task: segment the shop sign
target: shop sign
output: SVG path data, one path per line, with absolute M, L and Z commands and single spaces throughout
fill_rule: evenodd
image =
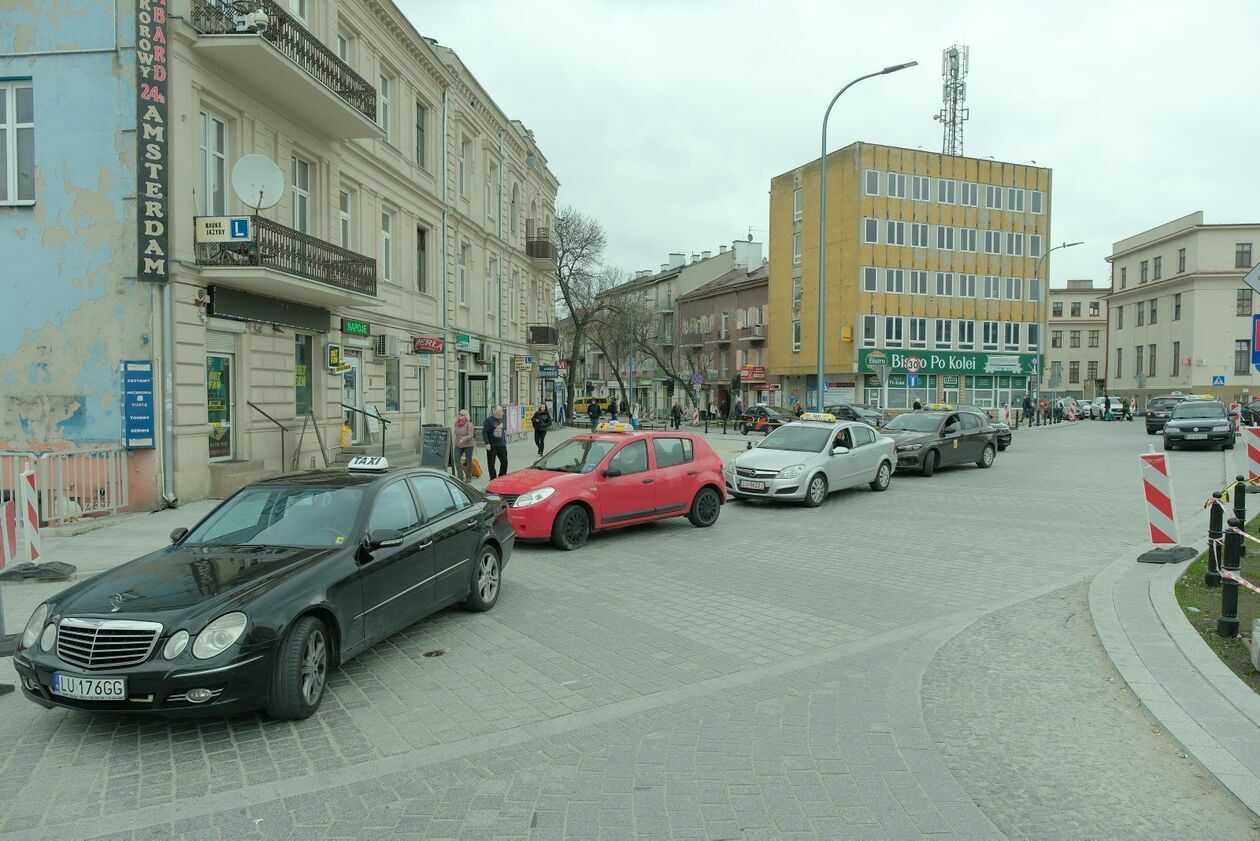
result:
M 951 374 L 1000 374 L 1035 375 L 1037 363 L 1037 354 L 966 352 L 941 352 L 910 350 L 887 350 L 861 349 L 859 353 L 859 371 L 863 373 L 875 373 L 878 365 L 888 365 L 891 373 Z
M 762 366 L 746 365 L 741 367 L 739 374 L 741 379 L 745 382 L 764 382 L 766 378 L 766 368 Z
M 137 0 L 135 41 L 138 132 L 136 147 L 137 162 L 137 279 L 144 282 L 169 283 L 168 247 L 169 142 L 168 131 L 168 29 L 166 0 Z
M 370 323 L 361 321 L 343 318 L 341 321 L 341 330 L 344 334 L 360 336 L 367 336 L 371 335 L 371 328 Z
M 561 372 L 567 372 L 569 365 L 568 360 L 559 360 L 555 363 Z
M 155 444 L 154 419 L 154 366 L 151 360 L 129 360 L 122 363 L 124 446 L 129 449 L 144 448 L 153 448 Z
M 342 347 L 338 344 L 327 344 L 327 368 L 330 370 L 336 370 L 340 368 L 342 364 Z
M 544 364 L 539 366 L 539 377 L 545 379 L 554 379 L 559 377 L 559 369 L 558 365 L 548 365 Z
M 516 371 L 528 371 L 532 370 L 533 364 L 533 357 L 530 355 L 514 356 Z
M 481 341 L 468 335 L 459 334 L 455 336 L 456 348 L 459 351 L 476 353 L 481 351 Z
M 943 387 L 947 389 L 952 389 L 960 387 L 960 377 L 956 376 L 945 376 L 943 379 Z
M 445 343 L 443 339 L 439 337 L 413 337 L 413 352 L 418 353 L 442 354 L 445 348 Z
M 232 217 L 221 216 L 217 217 L 196 217 L 195 222 L 195 241 L 199 243 L 216 243 L 253 240 L 252 219 L 247 216 Z

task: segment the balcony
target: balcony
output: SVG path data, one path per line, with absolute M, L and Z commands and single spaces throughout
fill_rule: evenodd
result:
M 533 346 L 558 346 L 559 342 L 558 331 L 556 327 L 548 325 L 527 325 L 527 344 Z
M 554 243 L 550 237 L 548 227 L 536 227 L 534 219 L 526 219 L 526 255 L 531 259 L 555 263 L 557 256 L 557 251 Z
M 656 300 L 654 303 L 654 310 L 659 313 L 673 313 L 675 310 L 675 305 L 671 296 L 663 300 Z
M 739 341 L 765 342 L 765 324 L 756 324 L 754 325 L 747 325 L 739 327 Z
M 731 338 L 729 328 L 721 328 L 715 331 L 715 335 L 714 338 L 707 340 L 711 343 L 718 344 L 725 344 L 729 343 Z
M 675 345 L 674 336 L 672 331 L 666 331 L 657 334 L 654 338 L 658 343 L 664 347 L 672 347 Z
M 274 0 L 191 0 L 190 24 L 201 34 L 194 46 L 251 94 L 260 95 L 293 119 L 333 139 L 382 137 L 383 131 L 376 123 L 377 91 Z M 238 29 L 237 18 L 243 16 L 239 10 L 264 12 L 268 19 L 262 32 Z
M 681 343 L 684 347 L 695 348 L 703 347 L 704 343 L 704 339 L 701 333 L 688 332 L 681 335 Z
M 323 307 L 377 305 L 377 272 L 375 260 L 318 239 L 260 216 L 251 216 L 249 237 L 231 241 L 203 241 L 200 232 L 194 246 L 196 263 L 202 268 L 201 279 L 209 283 L 262 295 Z

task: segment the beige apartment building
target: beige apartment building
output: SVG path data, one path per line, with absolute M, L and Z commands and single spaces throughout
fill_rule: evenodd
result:
M 1140 405 L 1153 396 L 1174 391 L 1210 393 L 1227 400 L 1243 400 L 1260 392 L 1260 379 L 1251 363 L 1254 292 L 1240 281 L 1255 262 L 1256 245 L 1260 242 L 1260 223 L 1206 224 L 1201 210 L 1115 243 L 1108 259 L 1112 268 L 1112 286 L 1105 299 L 1108 312 L 1106 380 L 1111 395 L 1136 396 Z
M 1065 288 L 1049 288 L 1048 342 L 1043 389 L 1048 388 L 1052 377 L 1058 372 L 1057 394 L 1089 399 L 1101 394 L 1096 387 L 1103 369 L 1106 335 L 1106 288 L 1096 288 L 1091 279 L 1069 279 Z
M 767 374 L 766 359 L 768 308 L 768 264 L 763 264 L 753 269 L 737 268 L 678 298 L 678 314 L 681 327 L 680 344 L 694 371 L 702 375 L 699 394 L 701 406 L 746 406 L 777 401 L 778 382 L 771 382 Z

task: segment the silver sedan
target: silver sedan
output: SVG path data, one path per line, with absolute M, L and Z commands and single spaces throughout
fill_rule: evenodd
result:
M 807 414 L 802 420 L 785 424 L 724 466 L 727 494 L 736 499 L 766 498 L 799 501 L 810 507 L 819 506 L 831 491 L 867 483 L 876 492 L 889 488 L 896 461 L 893 441 L 866 424 L 846 421 L 838 422 L 828 414 L 812 420 Z

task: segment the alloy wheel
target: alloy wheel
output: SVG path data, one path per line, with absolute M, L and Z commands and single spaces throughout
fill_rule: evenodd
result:
M 315 705 L 321 697 L 327 674 L 327 649 L 322 632 L 316 630 L 309 635 L 303 648 L 301 672 L 301 685 L 303 698 L 308 705 Z
M 486 550 L 481 558 L 478 571 L 478 592 L 482 602 L 491 603 L 495 600 L 499 587 L 499 568 L 498 559 L 492 551 Z

